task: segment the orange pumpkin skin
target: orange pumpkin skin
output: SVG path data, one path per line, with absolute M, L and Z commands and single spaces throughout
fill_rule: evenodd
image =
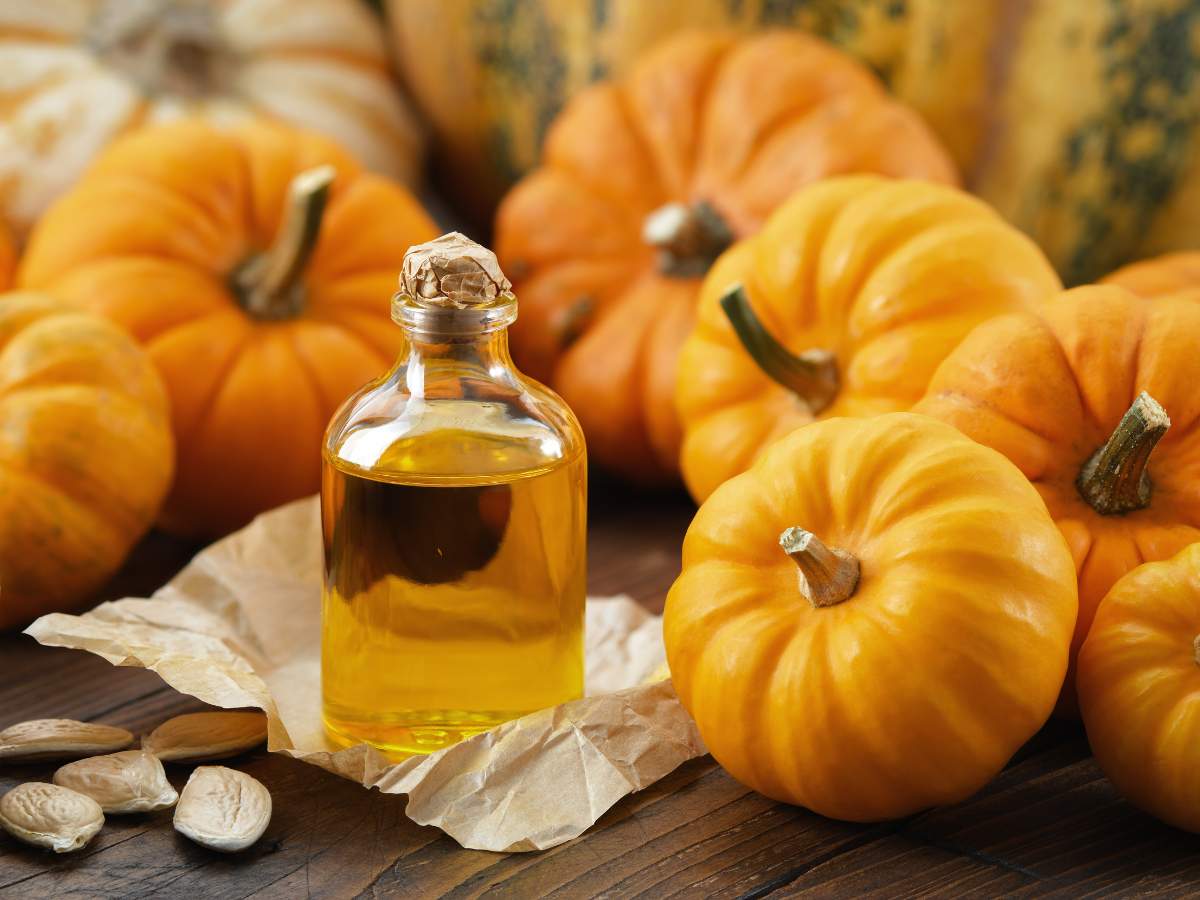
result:
M 958 802 L 981 788 L 1050 715 L 1064 675 L 1076 606 L 1074 575 L 1069 552 L 1036 493 L 1011 463 L 941 423 L 907 412 L 860 419 L 832 419 L 799 428 L 770 447 L 748 471 L 724 483 L 703 503 L 684 539 L 682 573 L 667 595 L 663 634 L 673 682 L 714 757 L 736 778 L 764 794 L 839 819 L 871 821 L 904 816 L 933 805 Z M 799 593 L 797 566 L 780 550 L 780 531 L 792 525 L 810 530 L 829 546 L 853 553 L 861 566 L 856 589 L 843 603 L 817 608 Z
M 1200 303 L 1184 297 L 1164 297 L 1149 303 L 1115 286 L 1086 286 L 1065 292 L 1042 305 L 1039 318 L 1029 314 L 1000 317 L 978 327 L 940 366 L 916 410 L 954 424 L 968 436 L 1005 454 L 1034 483 L 1070 546 L 1078 572 L 1080 611 L 1073 644 L 1072 665 L 1102 598 L 1119 578 L 1142 562 L 1165 559 L 1200 538 L 1200 429 L 1193 427 L 1200 416 L 1200 399 L 1195 390 L 1200 371 L 1194 336 L 1200 333 Z M 1083 499 L 1076 484 L 1083 466 L 1112 433 L 1141 390 L 1147 392 L 1165 408 L 1173 423 L 1150 457 L 1147 471 L 1152 489 L 1149 506 L 1122 514 L 1103 515 Z M 1071 672 L 1059 711 L 1069 714 L 1076 710 Z
M 259 512 L 318 490 L 321 439 L 327 421 L 347 395 L 391 366 L 402 336 L 389 320 L 388 303 L 407 246 L 434 237 L 436 228 L 418 204 L 400 186 L 367 172 L 326 138 L 276 125 L 257 124 L 226 131 L 193 121 L 142 130 L 113 144 L 79 185 L 56 202 L 35 228 L 18 273 L 19 282 L 105 314 L 129 330 L 147 349 L 168 387 L 178 448 L 178 474 L 162 518 L 163 526 L 185 534 L 215 535 L 237 528 Z M 317 243 L 300 281 L 302 307 L 294 317 L 261 320 L 246 311 L 230 286 L 231 276 L 276 238 L 292 178 L 322 164 L 336 169 Z
M 995 315 L 1032 307 L 1061 290 L 1057 275 L 1036 245 L 980 201 L 960 191 L 940 185 L 867 176 L 843 176 L 803 188 L 773 214 L 761 232 L 736 244 L 717 261 L 701 288 L 696 326 L 681 350 L 676 399 L 684 434 L 680 461 L 685 484 L 700 503 L 722 482 L 746 469 L 769 442 L 816 417 L 860 416 L 908 409 L 921 398 L 936 367 L 975 325 Z M 719 302 L 733 284 L 741 284 L 754 310 L 775 339 L 795 354 L 816 350 L 833 352 L 840 384 L 831 404 L 815 411 L 799 396 L 767 375 L 741 344 Z
M 112 323 L 39 295 L 14 293 L 0 296 L 0 631 L 24 624 L 43 613 L 71 608 L 105 583 L 153 521 L 170 484 L 174 457 L 166 395 L 155 369 L 134 341 Z
M 15 245 L 10 231 L 4 225 L 0 223 L 0 291 L 7 290 L 11 286 L 15 273 L 17 257 Z
M 1169 559 L 1138 566 L 1119 580 L 1101 603 L 1079 657 L 1078 688 L 1081 711 L 1091 747 L 1102 770 L 1131 802 L 1170 824 L 1192 832 L 1200 832 L 1200 772 L 1195 764 L 1195 737 L 1200 721 L 1196 700 L 1200 687 L 1200 660 L 1197 655 L 1197 640 L 1200 635 L 1200 544 L 1193 544 Z
M 665 273 L 661 254 L 642 237 L 650 215 L 670 203 L 709 206 L 734 237 L 754 233 L 776 206 L 801 185 L 841 172 L 870 172 L 956 183 L 957 176 L 950 158 L 917 115 L 890 99 L 868 71 L 823 42 L 798 32 L 779 32 L 741 39 L 718 33 L 690 33 L 664 43 L 636 66 L 625 79 L 586 88 L 569 103 L 548 133 L 541 166 L 512 188 L 496 214 L 496 248 L 522 302 L 522 315 L 512 330 L 513 353 L 525 371 L 550 384 L 577 410 L 594 460 L 632 480 L 647 483 L 666 481 L 677 473 L 680 432 L 673 402 L 677 351 L 691 327 L 704 258 L 672 275 Z
M 1143 297 L 1157 297 L 1200 287 L 1200 251 L 1180 251 L 1133 263 L 1116 270 L 1103 278 L 1100 283 L 1117 285 Z

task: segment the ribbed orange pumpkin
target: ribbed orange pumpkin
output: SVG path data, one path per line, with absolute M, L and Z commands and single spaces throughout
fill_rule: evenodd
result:
M 703 504 L 685 536 L 682 573 L 669 591 L 662 627 L 674 685 L 714 757 L 735 777 L 764 794 L 837 818 L 868 821 L 906 816 L 926 807 L 960 801 L 982 787 L 1050 715 L 1063 678 L 1077 603 L 1071 554 L 1035 491 L 1011 462 L 941 423 L 907 412 L 859 419 L 831 419 L 801 427 L 772 445 L 748 471 L 726 482 Z
M 153 521 L 170 484 L 174 456 L 165 390 L 149 359 L 127 334 L 106 320 L 42 296 L 16 293 L 0 295 L 0 630 L 23 624 L 43 613 L 70 608 L 108 580 Z
M 407 246 L 434 237 L 435 228 L 420 206 L 398 185 L 369 173 L 324 137 L 263 123 L 228 131 L 187 121 L 137 132 L 113 145 L 80 184 L 50 208 L 33 233 L 18 274 L 19 282 L 108 315 L 144 343 L 168 386 L 179 454 L 178 475 L 161 521 L 175 531 L 212 535 L 240 526 L 258 512 L 318 490 L 321 439 L 328 419 L 346 396 L 390 366 L 403 338 L 389 320 L 388 305 Z
M 870 73 L 833 48 L 805 34 L 780 32 L 742 39 L 711 33 L 688 34 L 661 45 L 620 81 L 596 85 L 577 95 L 554 123 L 545 143 L 542 166 L 512 189 L 496 219 L 496 248 L 522 302 L 521 316 L 511 332 L 514 354 L 526 372 L 556 388 L 580 415 L 594 460 L 638 482 L 663 481 L 676 473 L 680 434 L 673 403 L 677 353 L 693 322 L 696 293 L 705 270 L 732 239 L 755 232 L 771 212 L 798 187 L 834 173 L 873 172 L 953 183 L 958 179 L 948 156 L 916 114 L 890 99 Z
M 932 378 L 927 395 L 914 409 L 952 423 L 970 437 L 1005 454 L 1035 484 L 1067 540 L 1078 568 L 1080 609 L 1071 661 L 1086 637 L 1099 602 L 1121 576 L 1143 562 L 1164 559 L 1200 538 L 1200 398 L 1195 386 L 1200 382 L 1200 302 L 1186 297 L 1165 297 L 1149 302 L 1115 286 L 1089 286 L 1068 291 L 1043 303 L 1039 318 L 1029 314 L 1004 316 L 981 325 L 944 361 Z M 1073 673 L 1065 689 L 1061 712 L 1074 711 Z
M 702 285 L 696 326 L 681 351 L 676 397 L 684 434 L 680 461 L 685 483 L 699 502 L 724 481 L 745 469 L 770 441 L 813 419 L 906 410 L 920 399 L 935 368 L 975 325 L 994 315 L 1029 308 L 1062 289 L 1056 274 L 1037 246 L 978 199 L 945 186 L 865 175 L 827 179 L 799 191 L 773 214 L 760 233 L 738 243 L 718 260 Z
M 1174 826 L 1200 833 L 1200 769 L 1196 765 L 1196 737 L 1200 724 L 1200 577 L 1200 545 L 1192 544 L 1169 559 L 1139 566 L 1120 579 L 1102 601 L 1079 655 L 1078 678 L 1079 703 L 1091 747 L 1102 770 L 1132 802 Z

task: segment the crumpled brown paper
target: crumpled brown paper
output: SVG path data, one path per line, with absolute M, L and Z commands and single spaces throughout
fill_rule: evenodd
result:
M 401 292 L 412 298 L 420 306 L 444 307 L 464 309 L 490 305 L 511 291 L 511 284 L 502 271 L 494 253 L 458 232 L 451 232 L 425 243 L 410 247 L 404 258 L 399 282 Z
M 438 826 L 467 848 L 506 851 L 542 850 L 580 835 L 622 796 L 642 789 L 705 750 L 692 721 L 680 705 L 669 682 L 643 684 L 663 660 L 660 620 L 627 598 L 589 599 L 587 610 L 587 697 L 518 719 L 430 755 L 394 763 L 366 744 L 339 750 L 326 739 L 320 717 L 319 646 L 321 556 L 319 510 L 313 498 L 264 514 L 243 530 L 207 548 L 151 599 L 126 599 L 101 605 L 84 615 L 49 614 L 26 630 L 42 644 L 90 650 L 117 665 L 149 667 L 176 689 L 219 707 L 259 707 L 269 719 L 268 747 L 384 792 L 408 794 L 407 815 L 418 823 Z

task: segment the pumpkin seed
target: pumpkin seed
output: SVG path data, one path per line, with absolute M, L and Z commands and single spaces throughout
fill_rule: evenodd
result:
M 53 776 L 53 783 L 74 790 L 95 800 L 106 814 L 144 812 L 167 808 L 175 804 L 178 794 L 167 779 L 162 764 L 157 757 L 143 750 L 129 750 L 112 754 L 87 758 L 70 763 L 58 769 Z
M 19 785 L 0 797 L 0 828 L 23 842 L 59 853 L 70 852 L 84 847 L 104 824 L 104 815 L 100 806 L 91 798 L 68 788 L 42 782 L 31 782 Z
M 0 731 L 0 760 L 10 762 L 23 762 L 39 760 L 70 759 L 112 752 L 128 747 L 135 737 L 129 731 L 111 726 L 65 719 L 41 719 L 22 722 Z
M 224 852 L 234 852 L 247 848 L 257 841 L 269 824 L 272 810 L 271 795 L 260 782 L 245 773 L 222 766 L 200 766 L 195 769 L 180 795 L 174 816 L 174 829 L 204 847 Z
M 254 712 L 204 712 L 174 717 L 161 725 L 142 741 L 142 747 L 163 761 L 206 761 L 234 756 L 260 745 L 266 738 L 267 732 L 266 718 L 263 714 Z

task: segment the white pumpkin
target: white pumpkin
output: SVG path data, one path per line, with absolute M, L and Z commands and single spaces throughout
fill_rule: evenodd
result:
M 230 121 L 261 113 L 330 135 L 371 169 L 412 184 L 420 164 L 420 126 L 389 75 L 387 53 L 380 25 L 361 0 L 0 0 L 0 214 L 23 234 L 42 210 L 80 175 L 93 157 L 116 135 L 143 122 L 194 114 Z

